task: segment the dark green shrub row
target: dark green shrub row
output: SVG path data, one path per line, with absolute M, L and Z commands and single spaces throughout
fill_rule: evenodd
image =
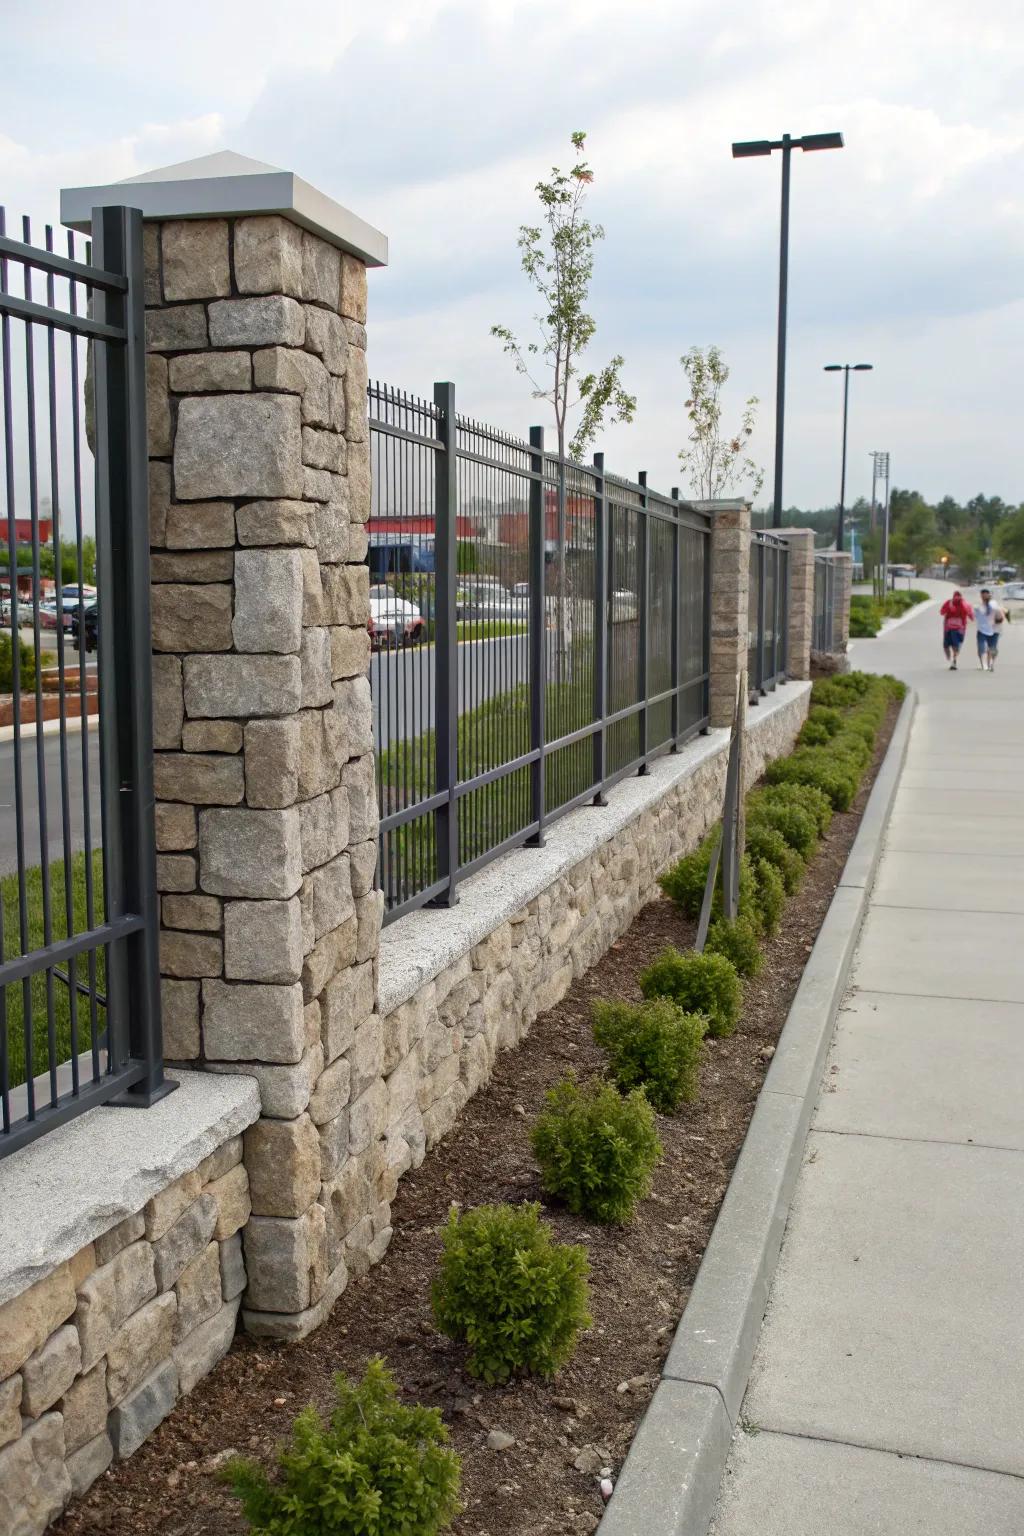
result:
M 800 737 L 797 749 L 788 757 L 774 761 L 765 774 L 770 785 L 796 784 L 808 785 L 824 793 L 835 810 L 849 809 L 871 757 L 877 733 L 891 699 L 902 699 L 906 687 L 891 677 L 852 672 L 817 681 L 812 690 L 812 709 Z M 823 718 L 820 709 L 842 712 L 838 730 L 832 717 Z

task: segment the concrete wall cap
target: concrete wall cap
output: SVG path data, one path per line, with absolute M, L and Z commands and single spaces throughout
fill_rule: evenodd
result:
M 293 173 L 226 150 L 150 171 L 117 183 L 68 188 L 61 190 L 60 215 L 64 225 L 89 234 L 94 207 L 126 205 L 140 208 L 146 219 L 202 219 L 273 214 L 282 215 L 374 268 L 388 264 L 388 237 Z

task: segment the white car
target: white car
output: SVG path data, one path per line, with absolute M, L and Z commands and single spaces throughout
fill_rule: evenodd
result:
M 401 598 L 386 584 L 372 585 L 369 591 L 370 613 L 368 627 L 373 647 L 384 647 L 413 644 L 422 639 L 426 627 L 421 613 L 415 604 Z
M 1010 581 L 999 587 L 995 587 L 993 595 L 996 603 L 1004 609 L 1014 619 L 1024 615 L 1024 581 Z

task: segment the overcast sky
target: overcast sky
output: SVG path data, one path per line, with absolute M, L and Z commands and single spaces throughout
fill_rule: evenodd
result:
M 555 163 L 570 164 L 569 132 L 585 128 L 595 177 L 589 212 L 606 227 L 591 301 L 598 328 L 591 359 L 625 354 L 624 383 L 639 398 L 635 424 L 602 434 L 608 467 L 666 489 L 679 479 L 675 457 L 685 432 L 680 355 L 691 345 L 719 344 L 732 368 L 732 415 L 749 393 L 763 400 L 753 449 L 772 477 L 779 160 L 731 161 L 730 140 L 841 129 L 845 150 L 794 158 L 785 502 L 821 506 L 838 497 L 842 378 L 820 372 L 824 362 L 871 361 L 876 370 L 851 381 L 849 501 L 870 490 L 869 449 L 890 449 L 896 483 L 964 499 L 978 491 L 1024 500 L 1020 416 L 1024 313 L 1024 23 L 1019 0 L 862 0 L 856 5 L 829 0 L 707 0 L 387 0 L 383 3 L 180 0 L 171 8 L 108 0 L 102 18 L 77 0 L 0 1 L 5 31 L 4 95 L 0 123 L 0 198 L 12 212 L 56 219 L 59 186 L 108 181 L 225 147 L 295 170 L 390 236 L 391 268 L 371 275 L 370 373 L 418 394 L 451 377 L 467 413 L 522 433 L 544 414 L 488 334 L 496 320 L 526 332 L 533 309 L 514 247 L 519 223 L 535 218 L 534 183 Z

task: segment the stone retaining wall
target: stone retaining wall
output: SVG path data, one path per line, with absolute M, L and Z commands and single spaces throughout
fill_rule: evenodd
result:
M 38 1536 L 74 1495 L 83 1493 L 113 1461 L 131 1456 L 182 1396 L 210 1371 L 230 1347 L 246 1277 L 241 1231 L 250 1216 L 250 1184 L 242 1160 L 243 1138 L 236 1135 L 131 1215 L 103 1233 L 39 1281 L 0 1307 L 0 1531 L 6 1536 Z
M 584 858 L 568 865 L 550 885 L 430 977 L 382 1019 L 383 1061 L 377 1090 L 387 1109 L 382 1196 L 391 1201 L 403 1172 L 422 1163 L 426 1151 L 452 1129 L 464 1104 L 488 1080 L 498 1051 L 518 1045 L 538 1015 L 558 1003 L 574 980 L 592 967 L 657 892 L 657 877 L 676 859 L 693 849 L 720 815 L 724 793 L 728 740 L 724 731 L 719 749 Z M 809 690 L 805 684 L 779 707 L 748 712 L 747 783 L 754 783 L 769 761 L 790 751 L 808 710 Z M 410 932 L 422 914 L 414 913 L 393 926 L 381 962 L 381 993 L 395 992 L 386 968 L 400 949 L 403 923 Z M 476 880 L 493 882 L 495 893 L 507 884 L 514 861 L 530 857 L 520 850 L 486 869 Z

